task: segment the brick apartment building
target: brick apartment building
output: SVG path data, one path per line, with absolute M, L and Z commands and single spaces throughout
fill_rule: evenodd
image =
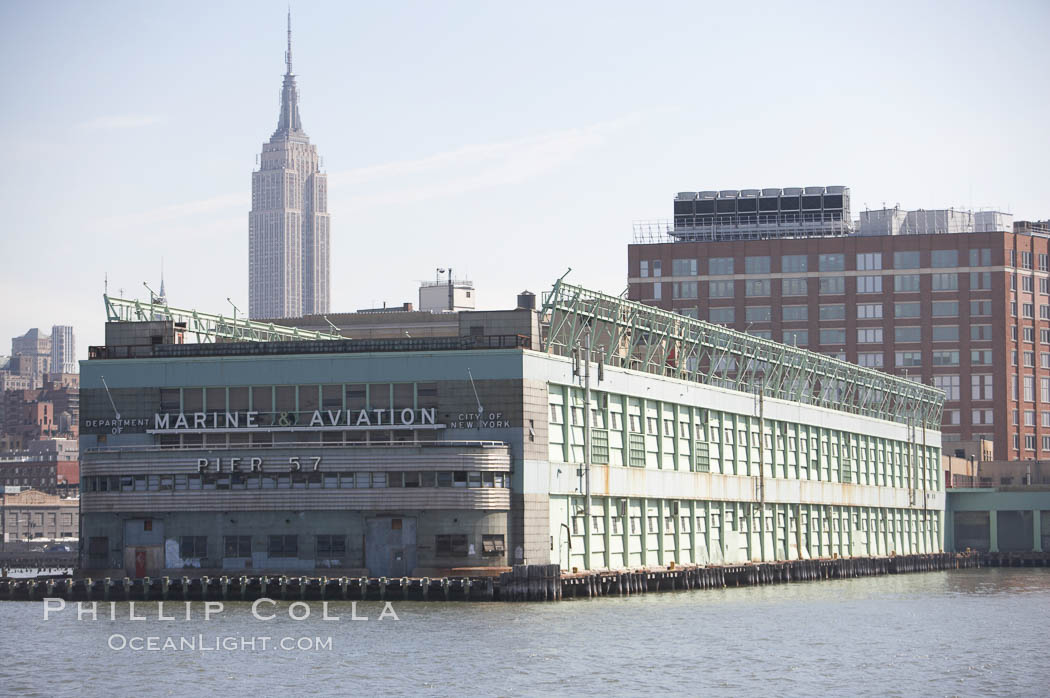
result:
M 903 212 L 896 209 L 862 213 L 860 226 L 850 223 L 848 188 L 821 188 L 684 193 L 675 198 L 676 221 L 653 234 L 653 225 L 636 226 L 636 242 L 628 250 L 629 297 L 662 308 L 909 377 L 940 388 L 946 393 L 943 433 L 945 453 L 964 452 L 980 438 L 993 440 L 996 460 L 1050 459 L 1050 229 L 1041 224 L 1019 223 L 1016 228 L 1005 214 L 950 211 Z

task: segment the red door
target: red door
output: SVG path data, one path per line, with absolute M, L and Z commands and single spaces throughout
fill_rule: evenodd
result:
M 147 552 L 144 550 L 135 550 L 135 574 L 136 578 L 141 578 L 146 576 L 147 562 Z

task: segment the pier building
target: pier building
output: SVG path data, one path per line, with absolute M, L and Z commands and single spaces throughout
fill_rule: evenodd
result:
M 266 324 L 107 297 L 106 346 L 94 347 L 81 366 L 82 568 L 94 578 L 111 569 L 138 576 L 214 571 L 225 575 L 327 570 L 333 575 L 365 570 L 373 577 L 418 576 L 465 568 L 499 568 L 521 563 L 592 569 L 941 552 L 945 500 L 940 465 L 942 392 L 919 383 L 560 281 L 542 299 L 541 307 L 458 313 L 456 336 L 349 339 L 336 334 Z

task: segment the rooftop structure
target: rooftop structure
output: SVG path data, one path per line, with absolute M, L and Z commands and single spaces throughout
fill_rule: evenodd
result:
M 681 241 L 727 240 L 840 235 L 853 233 L 849 188 L 842 186 L 820 186 L 800 188 L 775 188 L 688 192 L 679 192 L 674 199 L 674 221 L 648 221 L 635 223 L 636 242 L 658 241 L 665 236 Z
M 923 209 L 908 211 L 896 207 L 876 210 L 866 210 L 861 212 L 858 234 L 867 236 L 878 235 L 960 234 L 964 233 L 1008 231 L 1013 229 L 1013 215 L 996 211 L 973 211 L 954 209 L 927 210 Z

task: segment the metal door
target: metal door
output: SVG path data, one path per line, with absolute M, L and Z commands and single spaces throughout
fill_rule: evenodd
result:
M 371 576 L 378 577 L 392 577 L 409 575 L 416 566 L 416 518 L 377 517 L 366 520 L 365 553 L 365 564 Z
M 147 568 L 147 551 L 144 549 L 137 549 L 134 554 L 135 556 L 135 578 L 141 578 L 146 576 Z

